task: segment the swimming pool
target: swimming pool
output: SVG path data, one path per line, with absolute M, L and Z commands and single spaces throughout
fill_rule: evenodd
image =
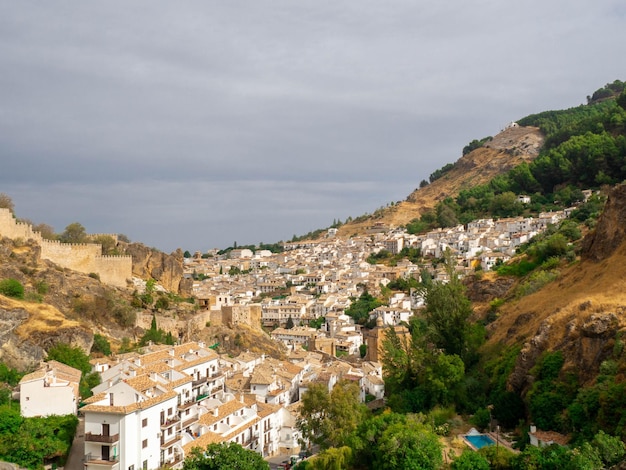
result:
M 495 442 L 492 438 L 485 434 L 468 434 L 463 437 L 477 449 L 488 446 L 495 445 Z

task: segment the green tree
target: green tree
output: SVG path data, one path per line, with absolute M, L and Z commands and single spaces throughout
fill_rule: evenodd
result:
M 438 226 L 443 227 L 453 227 L 459 224 L 459 220 L 455 211 L 449 204 L 439 203 L 436 208 Z
M 356 323 L 365 324 L 369 317 L 369 313 L 376 308 L 383 304 L 383 303 L 374 297 L 366 290 L 365 290 L 358 299 L 353 301 L 345 311 L 346 315 L 352 317 Z
M 73 347 L 65 343 L 58 343 L 49 350 L 47 360 L 55 360 L 75 368 L 81 371 L 82 375 L 79 387 L 80 396 L 84 399 L 91 396 L 91 389 L 100 383 L 100 375 L 96 372 L 91 373 L 91 366 L 89 362 L 89 356 L 83 352 L 81 348 L 77 347 Z
M 457 274 L 450 250 L 447 249 L 445 255 L 445 268 L 449 278 L 448 283 L 434 282 L 424 288 L 424 297 L 426 306 L 425 313 L 429 331 L 429 336 L 436 346 L 442 349 L 448 354 L 457 355 L 467 361 L 475 352 L 476 345 L 471 344 L 472 333 L 469 318 L 472 313 L 471 303 L 465 295 L 465 289 Z
M 67 455 L 78 423 L 77 417 L 72 415 L 60 416 L 52 416 L 44 418 L 32 418 L 18 419 L 0 411 L 0 433 L 0 460 L 10 461 L 26 468 L 43 468 L 44 462 L 53 460 L 57 463 Z
M 442 455 L 442 445 L 438 436 L 416 417 L 409 417 L 406 423 L 396 423 L 391 425 L 383 432 L 378 444 L 378 451 L 376 455 L 374 468 L 385 470 L 434 470 L 440 468 L 443 462 Z
M 101 335 L 96 333 L 94 335 L 94 339 L 92 347 L 91 352 L 101 353 L 107 356 L 111 355 L 111 350 L 109 341 L 105 337 Z
M 171 344 L 173 344 L 173 340 L 171 340 L 171 333 L 168 340 L 166 332 L 162 329 L 158 328 L 157 323 L 156 316 L 154 313 L 151 322 L 151 327 L 144 334 L 141 338 L 139 342 L 139 346 L 144 346 L 150 342 L 157 344 L 163 344 L 161 343 L 170 344 L 168 341 L 172 341 Z
M 23 418 L 21 417 L 19 408 L 4 406 L 0 407 L 0 436 L 12 434 L 16 434 L 23 421 Z
M 385 411 L 383 413 L 369 417 L 361 422 L 349 440 L 349 445 L 353 449 L 355 458 L 355 466 L 358 468 L 366 468 L 371 467 L 376 458 L 378 451 L 378 443 L 381 438 L 383 433 L 390 425 L 398 423 L 406 424 L 408 415 Z
M 360 403 L 360 390 L 357 383 L 340 380 L 329 394 L 327 385 L 320 383 L 311 383 L 301 399 L 302 403 L 298 425 L 304 439 L 314 444 L 320 445 L 322 449 L 333 447 L 339 447 L 346 444 L 349 436 L 353 433 L 359 424 L 367 415 L 368 411 L 366 406 Z
M 72 347 L 71 345 L 64 343 L 57 343 L 56 345 L 49 349 L 47 359 L 57 361 L 75 368 L 79 370 L 84 374 L 90 373 L 91 367 L 88 356 L 80 347 Z
M 9 209 L 9 210 L 13 215 L 14 213 L 14 204 L 11 197 L 4 193 L 0 193 L 0 208 L 4 208 Z
M 40 233 L 43 238 L 49 240 L 56 240 L 58 237 L 53 227 L 49 225 L 44 223 L 39 223 L 41 224 L 33 225 L 33 230 Z
M 480 449 L 478 453 L 487 459 L 490 465 L 490 468 L 501 469 L 507 469 L 511 468 L 511 460 L 517 455 L 504 446 L 486 446 Z
M 68 243 L 84 243 L 86 238 L 86 230 L 84 226 L 77 222 L 75 222 L 68 225 L 60 236 L 59 238 L 61 242 Z
M 160 294 L 157 299 L 154 305 L 155 309 L 160 310 L 166 310 L 168 309 L 170 305 L 169 300 L 167 296 L 163 294 Z
M 14 387 L 19 383 L 24 374 L 19 372 L 17 369 L 13 369 L 7 366 L 3 363 L 0 363 L 0 381 L 8 384 Z
M 102 247 L 102 255 L 114 255 L 118 254 L 116 244 L 116 240 L 112 236 L 108 235 L 99 235 L 90 240 L 94 243 L 100 244 Z
M 225 469 L 246 470 L 269 470 L 270 466 L 261 455 L 251 450 L 244 449 L 241 445 L 233 442 L 228 443 L 216 443 L 210 444 L 204 449 L 195 446 L 190 453 L 185 459 L 183 465 L 183 470 L 221 470 Z
M 303 468 L 313 470 L 344 470 L 350 468 L 353 460 L 352 449 L 346 445 L 341 447 L 325 449 L 308 461 L 308 465 Z
M 291 329 L 294 327 L 294 323 L 293 319 L 291 315 L 290 314 L 287 320 L 285 328 L 287 329 Z
M 11 278 L 0 281 L 0 294 L 10 297 L 20 299 L 24 299 L 24 287 L 18 280 Z
M 626 447 L 623 441 L 618 437 L 611 436 L 600 430 L 594 437 L 591 443 L 592 447 L 597 451 L 599 457 L 606 466 L 610 467 L 617 464 L 622 461 L 626 455 Z
M 522 204 L 517 201 L 517 196 L 511 190 L 494 196 L 490 209 L 492 214 L 497 217 L 512 217 L 521 214 L 523 210 Z
M 450 466 L 450 470 L 488 470 L 491 468 L 489 462 L 486 457 L 470 449 L 465 449 L 463 453 L 452 462 Z

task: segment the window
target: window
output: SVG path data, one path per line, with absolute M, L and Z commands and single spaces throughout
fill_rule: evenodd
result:
M 172 408 L 168 408 L 168 416 L 171 416 L 172 414 Z
M 142 469 L 145 470 L 149 469 L 148 468 L 148 460 L 144 460 L 142 465 Z
M 148 445 L 148 440 L 146 439 L 145 438 L 142 442 L 142 448 L 146 448 Z
M 145 417 L 142 421 L 142 427 L 147 427 L 148 423 L 148 419 L 146 418 Z
M 128 468 L 128 470 L 134 470 L 134 463 L 132 466 L 131 464 Z

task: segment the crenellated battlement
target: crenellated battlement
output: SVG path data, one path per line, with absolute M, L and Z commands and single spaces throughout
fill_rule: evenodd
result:
M 94 273 L 98 274 L 102 282 L 119 287 L 126 287 L 126 280 L 132 278 L 132 257 L 127 255 L 120 256 L 108 255 L 102 255 L 102 245 L 97 243 L 64 243 L 57 240 L 44 239 L 40 233 L 33 230 L 31 224 L 17 221 L 9 210 L 5 208 L 0 208 L 0 236 L 15 239 L 33 240 L 41 246 L 41 259 L 47 259 L 63 267 L 87 274 Z M 117 241 L 117 235 L 106 234 L 112 237 Z M 96 234 L 89 237 L 96 237 L 104 234 Z
M 95 247 L 101 250 L 101 245 L 97 243 L 70 243 L 62 242 L 58 240 L 43 239 L 44 243 L 61 245 L 64 247 L 68 247 L 72 249 L 90 249 Z
M 132 256 L 128 255 L 98 255 L 97 258 L 110 261 L 124 261 L 128 259 L 132 260 Z
M 93 234 L 88 234 L 87 237 L 91 239 L 95 239 L 101 237 L 108 237 L 112 238 L 117 244 L 118 240 L 118 234 L 108 233 L 95 233 Z

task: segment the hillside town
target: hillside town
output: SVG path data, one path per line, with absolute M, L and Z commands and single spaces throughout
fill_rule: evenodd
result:
M 537 217 L 474 220 L 470 224 L 434 230 L 418 235 L 409 234 L 403 229 L 393 229 L 380 225 L 371 226 L 367 235 L 344 239 L 336 236 L 336 229 L 329 229 L 322 240 L 299 243 L 285 243 L 283 253 L 273 253 L 266 250 L 234 249 L 220 255 L 217 250 L 185 259 L 186 275 L 194 279 L 193 292 L 202 307 L 210 312 L 210 323 L 262 325 L 270 330 L 272 338 L 283 343 L 294 352 L 305 347 L 310 351 L 322 351 L 332 356 L 357 354 L 361 345 L 367 345 L 366 360 L 379 361 L 376 327 L 363 331 L 345 312 L 352 302 L 366 291 L 377 297 L 392 280 L 412 278 L 418 280 L 425 271 L 436 281 L 446 282 L 448 275 L 441 261 L 448 248 L 456 263 L 456 269 L 461 277 L 480 270 L 488 271 L 510 259 L 520 245 L 567 217 L 571 210 L 540 213 Z M 388 304 L 370 311 L 370 326 L 396 327 L 408 321 L 415 310 L 424 304 L 417 292 L 396 292 L 388 297 Z M 386 251 L 391 256 L 401 253 L 405 249 L 413 249 L 422 255 L 419 264 L 404 258 L 390 265 L 371 263 L 371 257 Z
M 289 455 L 307 451 L 309 444 L 303 440 L 297 425 L 300 399 L 311 383 L 323 383 L 330 391 L 339 380 L 358 382 L 361 401 L 372 407 L 383 405 L 385 393 L 380 353 L 387 328 L 392 327 L 399 334 L 408 334 L 407 322 L 424 303 L 418 292 L 392 292 L 387 303 L 371 310 L 366 327 L 344 313 L 364 291 L 378 296 L 393 279 L 419 279 L 426 272 L 437 281 L 446 282 L 447 273 L 441 266 L 441 258 L 449 248 L 461 276 L 506 262 L 521 244 L 568 216 L 568 210 L 541 214 L 534 218 L 483 219 L 467 224 L 413 236 L 404 230 L 373 225 L 367 235 L 346 239 L 338 238 L 335 229 L 330 229 L 321 240 L 302 243 L 286 243 L 281 253 L 235 249 L 219 254 L 217 250 L 185 258 L 185 275 L 194 279 L 193 290 L 201 312 L 207 313 L 210 322 L 235 327 L 242 324 L 266 330 L 272 339 L 284 345 L 285 354 L 282 360 L 246 351 L 234 357 L 200 341 L 169 346 L 149 345 L 139 351 L 92 360 L 92 368 L 101 375 L 101 382 L 79 410 L 84 417 L 84 469 L 108 468 L 151 469 L 167 466 L 180 469 L 191 449 L 221 442 L 235 442 L 268 458 L 281 454 Z M 42 416 L 78 412 L 80 372 L 53 360 L 21 380 L 21 408 L 23 416 Z M 420 252 L 420 264 L 405 259 L 385 264 L 371 263 L 371 256 L 385 251 L 394 256 L 406 248 Z

